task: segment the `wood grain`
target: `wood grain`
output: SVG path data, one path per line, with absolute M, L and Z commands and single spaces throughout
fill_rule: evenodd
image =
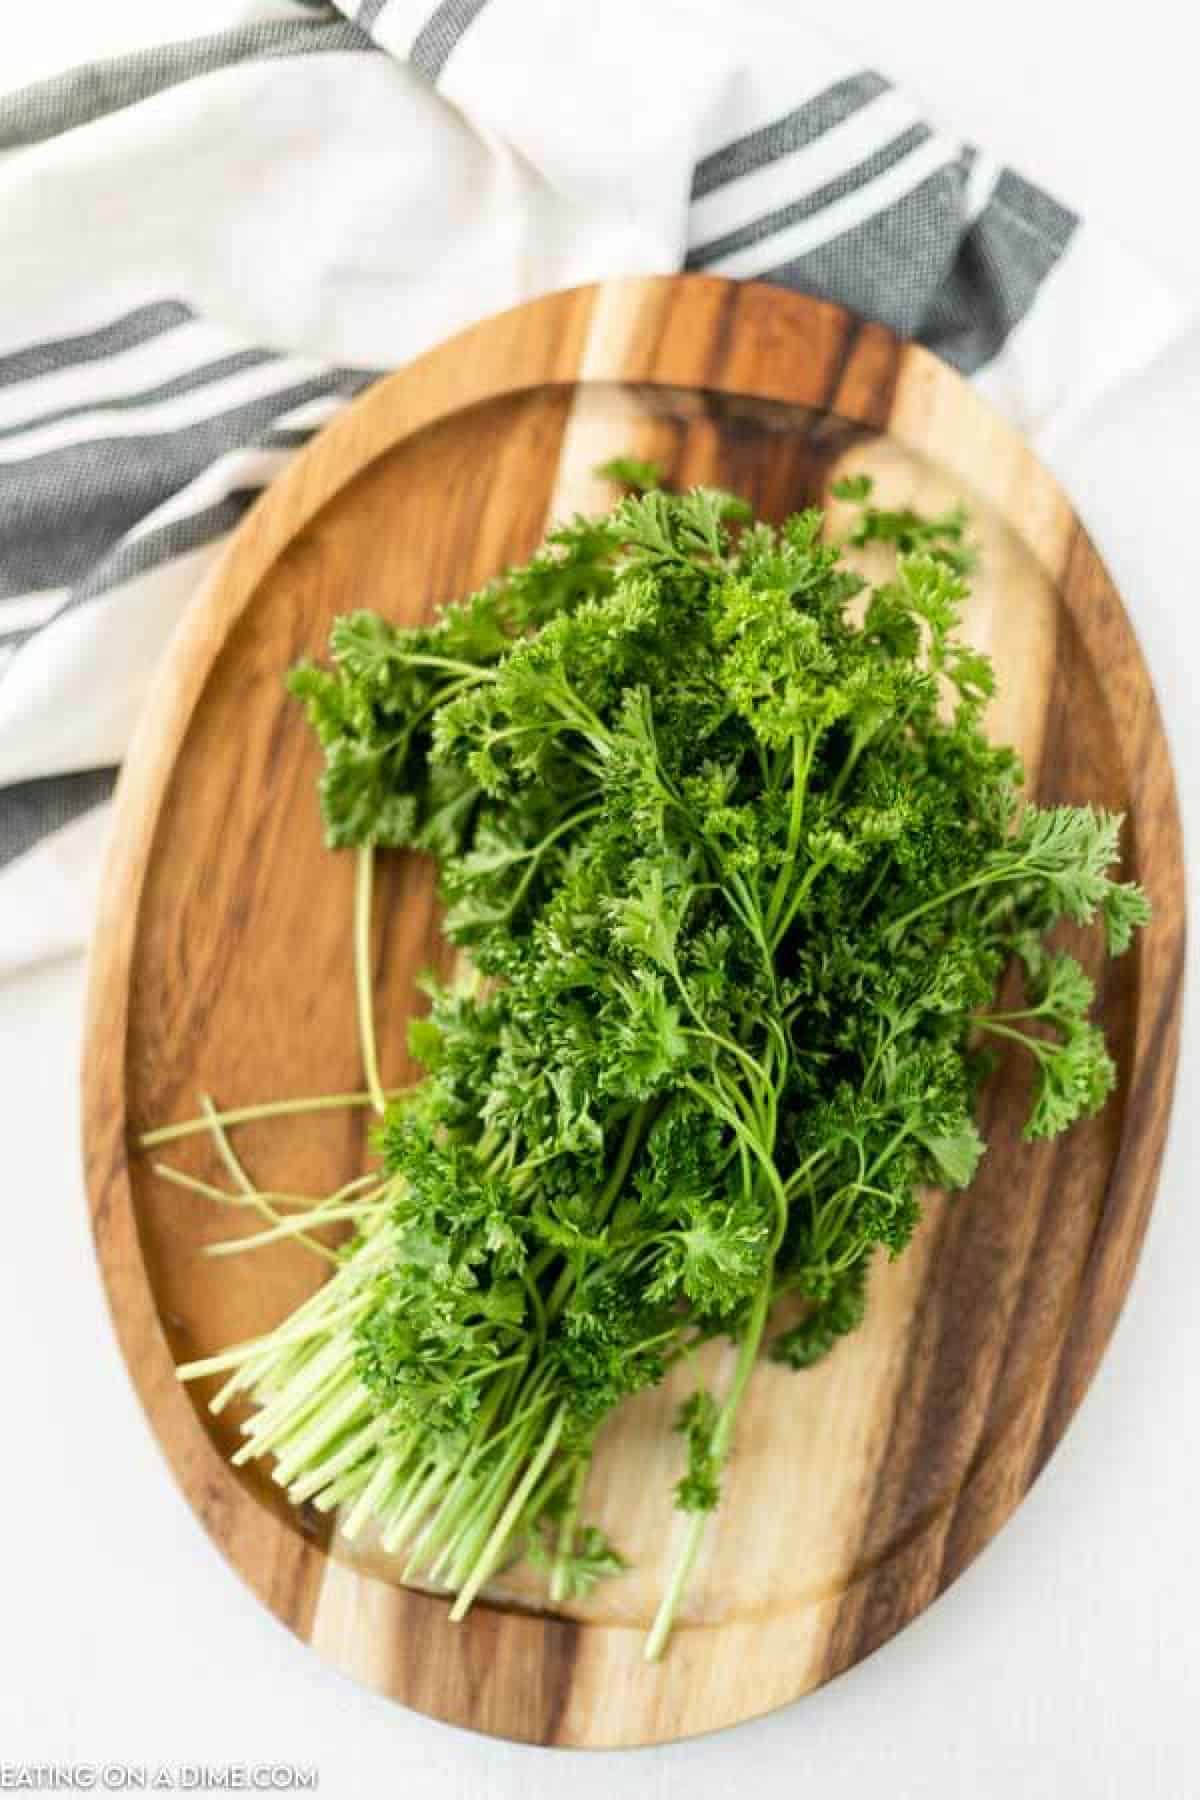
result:
M 1059 488 L 1008 426 L 937 359 L 827 305 L 772 289 L 694 277 L 625 281 L 554 296 L 485 323 L 374 388 L 313 444 L 253 510 L 174 641 L 126 766 L 91 976 L 84 1073 L 87 1170 L 97 1250 L 126 1362 L 177 1480 L 226 1557 L 280 1618 L 342 1668 L 406 1703 L 458 1723 L 531 1742 L 597 1746 L 668 1740 L 735 1722 L 790 1700 L 862 1658 L 921 1611 L 996 1533 L 1056 1445 L 1101 1357 L 1129 1284 L 1152 1200 L 1173 1088 L 1184 928 L 1179 823 L 1167 750 L 1150 682 L 1118 594 Z M 198 1252 L 229 1226 L 208 1203 L 167 1187 L 128 1146 L 146 1125 L 191 1114 L 202 1085 L 224 1103 L 361 1086 L 349 948 L 351 862 L 323 851 L 313 792 L 318 755 L 279 678 L 295 658 L 322 650 L 332 616 L 359 605 L 410 621 L 532 550 L 549 518 L 609 499 L 590 471 L 619 450 L 658 457 L 675 480 L 729 485 L 774 517 L 826 495 L 833 475 L 868 468 L 885 503 L 968 504 L 984 556 L 967 630 L 997 661 L 1001 686 L 990 729 L 1019 746 L 1039 800 L 1089 800 L 1125 811 L 1127 867 L 1152 893 L 1155 921 L 1127 958 L 1102 973 L 1101 1009 L 1121 1067 L 1120 1087 L 1103 1116 L 1052 1147 L 1022 1145 L 1023 1075 L 1003 1066 L 985 1095 L 992 1149 L 970 1194 L 950 1207 L 933 1198 L 916 1244 L 875 1277 L 866 1327 L 822 1367 L 800 1375 L 764 1365 L 746 1397 L 725 1502 L 666 1663 L 647 1669 L 640 1645 L 680 1523 L 669 1498 L 680 1447 L 665 1429 L 675 1399 L 670 1385 L 630 1403 L 607 1428 L 587 1498 L 633 1566 L 568 1617 L 538 1614 L 539 1592 L 520 1569 L 458 1628 L 440 1598 L 400 1587 L 378 1549 L 346 1546 L 322 1519 L 291 1510 L 263 1470 L 230 1468 L 237 1418 L 212 1419 L 172 1366 L 270 1326 L 321 1274 L 292 1248 L 214 1264 Z M 396 856 L 381 871 L 374 947 L 382 1056 L 389 1081 L 406 1079 L 405 1030 L 419 970 L 442 957 L 429 866 Z M 239 1136 L 249 1164 L 281 1187 L 317 1192 L 359 1171 L 366 1153 L 360 1113 L 257 1123 Z M 187 1140 L 174 1160 L 202 1177 L 219 1174 L 200 1140 Z M 727 1351 L 708 1350 L 718 1383 Z

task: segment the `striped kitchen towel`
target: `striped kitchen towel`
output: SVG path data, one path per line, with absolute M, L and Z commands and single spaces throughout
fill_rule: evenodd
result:
M 201 35 L 81 69 L 0 100 L 0 971 L 79 947 L 86 937 L 111 785 L 148 678 L 173 625 L 247 505 L 316 429 L 376 375 L 474 319 L 541 291 L 615 274 L 693 269 L 764 279 L 832 298 L 927 344 L 970 376 L 1035 439 L 1050 431 L 1167 341 L 1183 313 L 1152 276 L 1044 191 L 939 129 L 883 77 L 783 18 L 710 0 L 607 0 L 602 8 L 540 0 L 282 0 L 196 0 L 188 20 Z

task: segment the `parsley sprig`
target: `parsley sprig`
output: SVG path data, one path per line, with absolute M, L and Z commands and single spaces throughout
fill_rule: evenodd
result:
M 866 506 L 851 540 L 897 548 L 892 578 L 868 589 L 810 509 L 772 528 L 724 492 L 664 493 L 652 466 L 622 459 L 609 472 L 630 491 L 606 517 L 568 524 L 528 563 L 415 630 L 360 612 L 337 621 L 330 667 L 303 666 L 290 677 L 324 749 L 321 801 L 329 844 L 360 852 L 356 940 L 362 973 L 375 851 L 406 846 L 437 857 L 448 937 L 469 956 L 469 976 L 431 989 L 429 1012 L 411 1027 L 425 1081 L 388 1100 L 376 1066 L 367 980 L 359 981 L 368 1096 L 382 1112 L 379 1175 L 307 1213 L 270 1210 L 269 1241 L 350 1217 L 357 1232 L 327 1284 L 272 1335 L 182 1372 L 228 1374 L 217 1404 L 246 1392 L 257 1402 L 239 1458 L 269 1455 L 292 1498 L 341 1509 L 347 1536 L 371 1523 L 407 1570 L 455 1591 L 454 1618 L 515 1554 L 547 1568 L 551 1598 L 562 1601 L 623 1566 L 615 1549 L 581 1518 L 597 1430 L 616 1406 L 715 1335 L 739 1345 L 728 1392 L 694 1394 L 678 1420 L 688 1453 L 675 1498 L 692 1519 L 646 1648 L 655 1657 L 665 1646 L 730 1455 L 739 1403 L 760 1352 L 804 1369 L 862 1320 L 872 1257 L 901 1253 L 919 1221 L 922 1187 L 966 1188 L 983 1151 L 975 1105 L 992 1049 L 1009 1046 L 1031 1066 L 1030 1137 L 1050 1136 L 1100 1108 L 1115 1079 L 1083 965 L 1046 941 L 1058 921 L 1101 926 L 1113 955 L 1149 917 L 1141 890 L 1113 879 L 1121 820 L 1087 806 L 1023 806 L 1018 758 L 983 732 L 993 669 L 958 632 L 971 563 L 960 514 L 932 521 Z M 996 990 L 1010 966 L 1020 974 L 1018 1002 L 999 1009 Z M 839 497 L 869 502 L 861 480 Z

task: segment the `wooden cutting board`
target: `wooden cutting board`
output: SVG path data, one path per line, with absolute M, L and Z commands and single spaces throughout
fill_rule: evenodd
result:
M 1046 1462 L 1094 1373 L 1125 1296 L 1154 1194 L 1176 1063 L 1184 924 L 1180 832 L 1168 754 L 1148 675 L 1114 586 L 1060 489 L 1015 434 L 946 365 L 831 306 L 770 288 L 691 277 L 621 281 L 550 297 L 483 324 L 375 387 L 317 439 L 253 510 L 175 639 L 127 763 L 92 970 L 84 1076 L 88 1176 L 96 1244 L 126 1362 L 175 1475 L 222 1553 L 277 1615 L 346 1672 L 434 1716 L 529 1742 L 598 1746 L 669 1740 L 742 1720 L 793 1699 L 866 1656 L 926 1607 L 997 1531 Z M 628 1405 L 606 1430 L 585 1509 L 608 1529 L 633 1566 L 568 1614 L 548 1615 L 520 1569 L 461 1626 L 449 1625 L 444 1600 L 400 1587 L 381 1553 L 345 1546 L 315 1512 L 293 1512 L 263 1469 L 231 1470 L 237 1419 L 212 1420 L 172 1367 L 270 1327 L 319 1280 L 319 1266 L 289 1247 L 216 1263 L 198 1252 L 231 1228 L 220 1208 L 164 1184 L 130 1144 L 144 1127 L 194 1114 L 200 1087 L 226 1104 L 360 1087 L 350 947 L 352 860 L 323 851 L 314 792 L 319 754 L 280 677 L 301 654 L 321 654 L 335 613 L 365 606 L 410 623 L 530 552 L 550 519 L 612 499 L 592 467 L 617 451 L 660 459 L 675 484 L 720 483 L 774 518 L 825 495 L 836 474 L 870 470 L 881 503 L 967 504 L 983 558 L 967 629 L 999 665 L 991 732 L 1020 746 L 1038 801 L 1090 801 L 1126 812 L 1126 867 L 1152 894 L 1155 921 L 1126 958 L 1102 972 L 1099 1006 L 1120 1066 L 1120 1086 L 1103 1115 L 1053 1146 L 1021 1144 L 1025 1076 L 1005 1065 L 985 1095 L 990 1152 L 972 1191 L 952 1207 L 931 1199 L 926 1226 L 902 1260 L 876 1271 L 866 1327 L 811 1373 L 761 1367 L 743 1409 L 725 1499 L 666 1662 L 645 1667 L 640 1646 L 683 1519 L 670 1508 L 681 1445 L 667 1430 L 676 1397 L 669 1385 Z M 396 1084 L 414 1075 L 403 1046 L 419 970 L 444 961 L 428 864 L 402 855 L 384 859 L 377 887 L 376 988 L 385 1079 Z M 248 1126 L 237 1139 L 251 1170 L 280 1189 L 325 1191 L 364 1166 L 364 1113 L 348 1111 Z M 222 1172 L 202 1138 L 172 1146 L 178 1166 L 212 1181 Z M 718 1384 L 729 1352 L 709 1350 Z

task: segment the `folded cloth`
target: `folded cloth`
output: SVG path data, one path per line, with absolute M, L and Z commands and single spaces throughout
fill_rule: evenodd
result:
M 613 275 L 693 269 L 766 280 L 834 299 L 932 347 L 1039 441 L 1158 350 L 1183 321 L 1183 309 L 1148 271 L 1021 175 L 938 129 L 881 75 L 787 20 L 707 0 L 608 0 L 603 9 L 526 0 L 351 0 L 340 10 L 322 0 L 223 1 L 220 30 L 83 68 L 0 100 L 0 972 L 83 944 L 103 843 L 103 807 L 148 679 L 175 623 L 247 505 L 319 427 L 374 377 L 476 318 L 546 290 Z

